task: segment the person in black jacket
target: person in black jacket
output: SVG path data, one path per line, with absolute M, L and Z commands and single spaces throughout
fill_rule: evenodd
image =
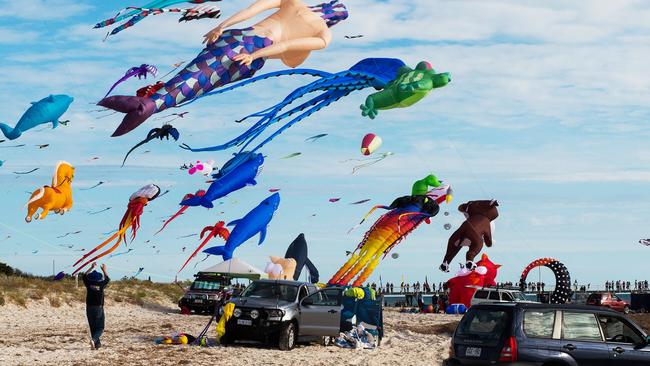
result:
M 104 290 L 110 281 L 107 273 L 105 264 L 101 265 L 102 274 L 94 270 L 96 263 L 93 263 L 89 269 L 83 275 L 83 281 L 87 290 L 86 301 L 86 313 L 90 329 L 91 337 L 91 349 L 98 349 L 101 345 L 100 338 L 104 330 L 105 320 L 104 307 Z

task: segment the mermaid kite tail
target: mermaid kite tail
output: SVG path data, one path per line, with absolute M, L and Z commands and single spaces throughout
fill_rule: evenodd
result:
M 124 135 L 137 127 L 145 121 L 152 115 L 157 112 L 155 103 L 148 98 L 133 96 L 112 96 L 102 99 L 97 105 L 104 107 L 123 113 L 126 113 L 121 123 L 112 135 L 114 137 Z
M 145 98 L 129 96 L 116 96 L 103 99 L 97 104 L 127 114 L 113 136 L 120 136 L 132 130 L 153 114 L 192 100 L 221 86 L 251 77 L 264 65 L 265 59 L 255 59 L 249 67 L 232 60 L 239 53 L 252 53 L 273 43 L 270 39 L 254 35 L 252 27 L 241 30 L 226 30 L 217 41 L 206 46 L 199 55 L 160 89 L 149 97 Z
M 2 123 L 0 123 L 0 130 L 4 135 L 4 136 L 10 140 L 13 140 L 21 136 L 21 131 L 18 129 L 13 128 L 6 124 Z

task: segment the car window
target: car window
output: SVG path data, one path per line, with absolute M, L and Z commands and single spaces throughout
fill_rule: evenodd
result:
M 580 313 L 564 312 L 563 314 L 562 329 L 563 339 L 570 340 L 593 341 L 602 341 L 602 339 L 598 323 L 594 314 L 586 313 Z
M 643 341 L 643 337 L 636 332 L 632 327 L 627 324 L 620 318 L 608 315 L 598 315 L 598 319 L 604 334 L 606 341 L 610 342 L 634 344 L 638 344 Z
M 337 289 L 325 289 L 315 293 L 309 296 L 313 301 L 313 305 L 320 306 L 339 306 L 341 303 L 341 291 Z
M 510 293 L 504 292 L 500 295 L 502 296 L 502 300 L 507 301 L 514 301 L 514 300 L 513 296 Z
M 462 318 L 457 328 L 456 335 L 462 338 L 466 338 L 488 340 L 500 340 L 507 326 L 509 317 L 505 311 L 501 310 L 477 309 L 471 308 L 469 312 Z
M 515 298 L 516 299 L 520 301 L 527 301 L 527 299 L 524 294 L 525 293 L 519 292 L 521 291 L 516 291 L 511 293 Z
M 489 293 L 489 297 L 487 297 L 491 300 L 500 300 L 499 295 L 500 294 L 496 291 L 494 291 Z
M 294 302 L 298 293 L 298 286 L 294 285 L 282 284 L 274 282 L 253 282 L 241 293 L 241 297 L 265 298 L 274 299 L 290 302 Z
M 488 291 L 482 290 L 478 290 L 475 294 L 475 296 L 474 297 L 478 299 L 487 299 L 488 293 Z
M 616 301 L 622 301 L 619 297 L 615 295 L 614 298 Z
M 192 290 L 217 290 L 221 288 L 222 287 L 220 283 L 218 282 L 214 282 L 198 280 L 194 281 L 191 287 Z
M 540 338 L 552 338 L 556 314 L 555 310 L 528 310 L 524 312 L 524 323 L 523 325 L 524 333 L 527 337 Z

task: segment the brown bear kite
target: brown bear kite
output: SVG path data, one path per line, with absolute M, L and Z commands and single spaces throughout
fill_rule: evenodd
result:
M 473 260 L 481 252 L 484 242 L 488 247 L 492 247 L 492 233 L 491 222 L 498 217 L 498 212 L 497 207 L 499 203 L 495 200 L 480 200 L 478 201 L 470 201 L 459 206 L 458 210 L 466 216 L 466 220 L 449 238 L 447 250 L 443 262 L 440 267 L 440 271 L 449 272 L 449 264 L 458 253 L 463 246 L 468 246 L 469 249 L 466 255 L 466 267 L 471 270 L 476 266 Z

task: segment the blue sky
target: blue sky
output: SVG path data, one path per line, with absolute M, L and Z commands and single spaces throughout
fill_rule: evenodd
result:
M 201 36 L 217 23 L 211 19 L 179 24 L 175 15 L 153 16 L 103 43 L 104 31 L 91 29 L 95 23 L 134 3 L 125 1 L 31 0 L 20 3 L 0 0 L 0 97 L 3 101 L 0 121 L 13 125 L 31 102 L 57 92 L 76 97 L 65 118 L 72 122 L 55 130 L 36 128 L 17 140 L 0 143 L 0 196 L 4 205 L 0 217 L 0 261 L 37 274 L 50 274 L 54 258 L 57 270 L 67 270 L 80 254 L 73 250 L 93 247 L 120 222 L 130 193 L 152 181 L 171 192 L 150 204 L 142 217 L 142 227 L 128 254 L 105 261 L 117 276 L 134 274 L 140 266 L 153 280 L 170 281 L 197 243 L 196 237 L 179 239 L 219 220 L 230 221 L 241 217 L 266 196 L 269 188 L 281 188 L 282 201 L 262 247 L 254 239 L 237 249 L 236 256 L 262 269 L 269 255 L 282 255 L 290 242 L 300 231 L 306 234 L 312 259 L 320 269 L 324 282 L 346 260 L 345 251 L 354 249 L 371 223 L 347 234 L 373 204 L 385 204 L 410 191 L 411 182 L 432 172 L 453 185 L 456 200 L 429 224 L 419 228 L 394 249 L 400 258 L 384 260 L 370 279 L 387 281 L 446 280 L 449 276 L 438 271 L 449 235 L 464 219 L 455 207 L 472 199 L 498 199 L 501 205 L 492 247 L 483 251 L 503 266 L 498 279 L 514 281 L 529 262 L 545 255 L 561 260 L 580 282 L 602 283 L 606 280 L 647 278 L 648 249 L 637 242 L 650 235 L 650 167 L 649 126 L 650 79 L 647 75 L 650 9 L 636 1 L 592 1 L 560 2 L 508 1 L 350 0 L 350 18 L 333 29 L 335 37 L 329 49 L 314 53 L 303 66 L 340 72 L 364 57 L 397 57 L 412 65 L 428 59 L 436 70 L 452 72 L 452 83 L 410 109 L 383 111 L 375 121 L 361 117 L 357 107 L 370 91 L 357 92 L 288 130 L 262 150 L 268 157 L 258 185 L 233 193 L 214 209 L 193 208 L 155 237 L 162 219 L 176 211 L 182 195 L 208 185 L 178 168 L 182 163 L 213 158 L 220 166 L 233 152 L 189 153 L 170 142 L 153 142 L 132 155 L 126 167 L 119 168 L 124 153 L 162 120 L 151 119 L 136 131 L 118 139 L 109 137 L 121 118 L 117 115 L 98 119 L 93 105 L 129 67 L 150 62 L 166 73 L 174 62 L 189 61 L 201 50 Z M 269 106 L 311 78 L 298 77 L 265 81 L 240 91 L 204 99 L 187 107 L 188 116 L 173 123 L 182 133 L 181 141 L 194 146 L 210 146 L 236 136 L 245 127 L 232 121 Z M 28 193 L 49 182 L 55 162 L 64 159 L 75 165 L 75 205 L 70 213 L 27 224 L 23 221 Z M 349 159 L 360 158 L 359 140 L 369 131 L 382 136 L 384 143 L 378 153 L 390 151 L 396 155 L 352 175 Z M 130 80 L 117 87 L 115 94 L 130 94 L 150 81 Z M 233 14 L 241 4 L 225 1 L 219 4 L 225 16 Z M 323 132 L 330 135 L 313 144 L 303 139 Z M 31 175 L 17 176 L 11 172 L 41 168 Z M 199 264 L 197 269 L 219 262 L 213 257 Z M 269 60 L 266 72 L 284 68 Z M 348 204 L 368 197 L 373 200 L 365 205 Z M 82 191 L 100 181 L 108 182 L 97 189 Z M 193 262 L 179 277 L 191 277 Z M 279 159 L 295 151 L 303 154 L 291 159 Z M 56 237 L 79 229 L 82 234 Z M 344 39 L 353 34 L 364 34 L 364 38 Z M 543 272 L 545 282 L 553 282 L 549 273 Z M 87 213 L 112 207 L 96 216 Z M 338 203 L 327 202 L 331 197 L 342 197 Z M 447 222 L 454 226 L 449 232 L 442 227 Z M 42 150 L 34 145 L 51 144 Z M 25 143 L 23 148 L 5 147 Z

